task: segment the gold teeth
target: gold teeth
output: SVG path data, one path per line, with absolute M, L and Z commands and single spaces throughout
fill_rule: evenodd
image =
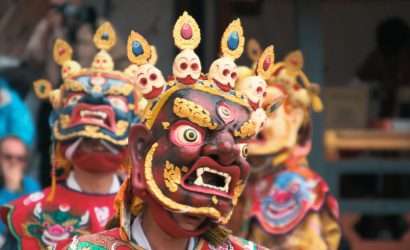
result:
M 213 121 L 209 112 L 205 109 L 199 105 L 189 100 L 182 98 L 177 98 L 174 100 L 173 111 L 178 117 L 182 118 L 186 118 L 192 122 L 202 127 L 208 128 L 212 130 L 217 128 L 218 124 Z

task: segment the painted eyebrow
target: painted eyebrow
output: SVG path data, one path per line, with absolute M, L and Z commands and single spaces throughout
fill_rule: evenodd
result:
M 246 139 L 256 135 L 256 125 L 253 120 L 252 122 L 249 118 L 249 120 L 243 122 L 241 125 L 238 130 L 233 131 L 234 136 L 242 139 Z
M 201 127 L 210 129 L 214 130 L 218 128 L 218 124 L 212 117 L 209 111 L 200 105 L 193 102 L 187 99 L 178 97 L 174 99 L 173 110 L 174 114 L 180 118 L 185 118 L 197 125 Z

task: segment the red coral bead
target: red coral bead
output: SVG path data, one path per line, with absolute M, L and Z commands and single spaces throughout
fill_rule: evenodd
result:
M 181 36 L 185 39 L 187 40 L 192 38 L 193 33 L 192 28 L 189 24 L 185 23 L 185 25 L 184 23 L 181 29 Z

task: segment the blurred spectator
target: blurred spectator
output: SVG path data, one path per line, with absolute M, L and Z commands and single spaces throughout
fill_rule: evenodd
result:
M 9 88 L 8 84 L 5 80 L 0 78 L 0 138 L 6 135 L 13 135 L 21 138 L 23 142 L 27 145 L 31 146 L 33 141 L 34 133 L 34 126 L 32 118 L 30 113 L 27 107 L 15 91 Z
M 27 167 L 28 159 L 28 148 L 17 136 L 7 136 L 0 139 L 0 205 L 3 205 L 24 195 L 40 190 L 39 184 L 33 179 L 23 175 Z M 5 225 L 0 222 L 0 235 L 4 235 L 5 231 Z M 0 238 L 0 246 L 2 240 Z
M 374 51 L 370 53 L 358 70 L 357 74 L 360 80 L 370 83 L 372 82 L 380 85 L 379 88 L 381 102 L 379 117 L 392 117 L 396 114 L 395 110 L 397 98 L 397 92 L 400 86 L 410 85 L 410 27 L 404 20 L 398 17 L 390 17 L 379 24 L 376 31 L 376 40 L 377 46 Z
M 58 66 L 53 62 L 52 55 L 53 43 L 57 37 L 64 38 L 66 33 L 63 23 L 64 19 L 63 12 L 64 4 L 52 4 L 52 6 L 45 17 L 38 23 L 31 36 L 27 45 L 24 56 L 24 60 L 34 68 L 46 75 L 48 79 L 50 79 L 53 84 L 59 81 Z
M 74 47 L 74 52 L 78 52 L 78 56 L 76 56 L 76 60 L 83 65 L 87 65 L 91 63 L 92 57 L 96 51 L 92 42 L 92 36 L 96 27 L 97 15 L 94 8 L 82 5 L 82 0 L 60 1 L 55 1 L 51 1 L 51 7 L 46 16 L 38 23 L 29 40 L 24 56 L 24 60 L 43 73 L 43 75 L 53 83 L 58 84 L 60 79 L 59 74 L 59 66 L 53 61 L 52 52 L 54 41 L 58 38 L 62 38 L 68 41 Z M 79 52 L 77 46 L 81 48 Z

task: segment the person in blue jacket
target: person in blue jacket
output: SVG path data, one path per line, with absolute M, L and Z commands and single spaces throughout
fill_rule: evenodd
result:
M 32 146 L 34 137 L 35 129 L 32 117 L 30 112 L 28 108 L 23 101 L 19 96 L 16 91 L 10 88 L 8 84 L 4 79 L 0 78 L 0 138 L 9 135 L 13 135 L 19 137 L 24 143 L 30 147 Z

